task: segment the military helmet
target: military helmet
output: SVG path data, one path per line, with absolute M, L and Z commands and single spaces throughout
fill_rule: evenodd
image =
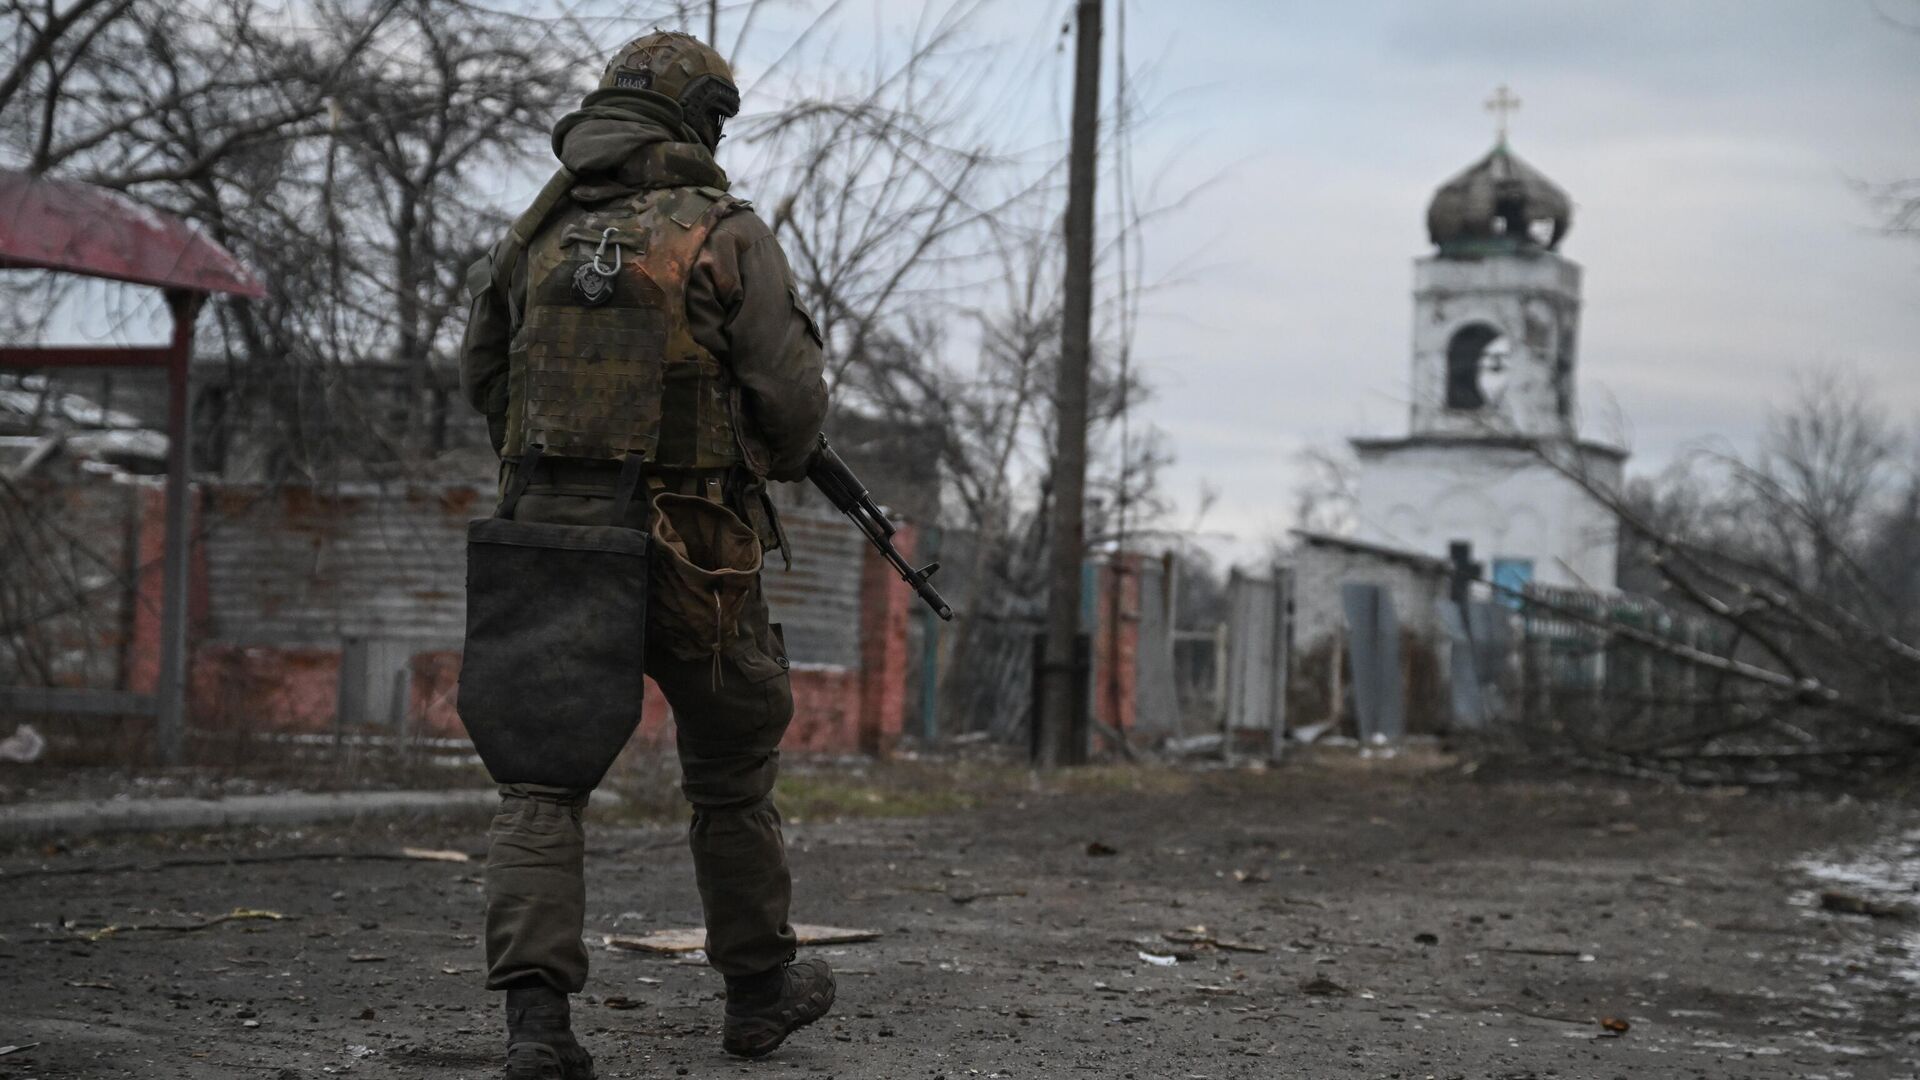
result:
M 667 97 L 680 105 L 687 122 L 710 149 L 718 147 L 725 121 L 738 113 L 741 99 L 729 64 L 719 53 L 690 34 L 658 31 L 634 40 L 620 49 L 608 64 L 598 85 L 602 89 L 620 88 L 648 91 Z

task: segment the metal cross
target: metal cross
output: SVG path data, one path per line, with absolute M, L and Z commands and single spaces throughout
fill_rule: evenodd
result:
M 1510 115 L 1521 107 L 1522 103 L 1518 97 L 1514 96 L 1507 85 L 1502 84 L 1497 89 L 1493 97 L 1486 102 L 1484 108 L 1496 116 L 1498 125 L 1498 139 L 1503 143 L 1507 140 Z

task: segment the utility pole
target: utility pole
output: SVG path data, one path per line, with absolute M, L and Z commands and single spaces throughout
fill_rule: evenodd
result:
M 1065 230 L 1066 262 L 1063 298 L 1063 336 L 1056 388 L 1056 440 L 1052 486 L 1052 521 L 1049 535 L 1048 614 L 1038 715 L 1037 765 L 1048 768 L 1085 762 L 1088 732 L 1077 715 L 1087 673 L 1080 668 L 1079 636 L 1084 535 L 1084 506 L 1087 459 L 1087 423 L 1093 284 L 1094 221 L 1103 0 L 1078 0 L 1076 59 Z
M 712 48 L 718 50 L 719 0 L 709 0 L 708 9 L 708 27 L 707 44 Z

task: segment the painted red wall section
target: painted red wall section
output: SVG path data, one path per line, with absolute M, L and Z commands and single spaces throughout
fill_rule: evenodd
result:
M 858 669 L 804 666 L 790 672 L 796 715 L 783 745 L 790 750 L 885 755 L 899 740 L 905 705 L 908 618 L 915 598 L 878 554 L 869 552 L 863 565 L 860 592 L 861 665 Z M 341 657 L 338 649 L 198 643 L 193 652 L 190 702 L 196 727 L 222 731 L 323 732 L 333 731 Z M 465 735 L 456 711 L 460 653 L 442 650 L 418 653 L 411 659 L 410 734 L 435 738 L 457 738 Z M 134 665 L 150 683 L 157 671 L 158 539 L 153 541 L 152 571 L 141 576 L 141 595 L 153 594 L 150 613 L 144 601 L 136 618 Z M 674 737 L 667 704 L 649 680 L 638 745 L 670 746 Z M 206 576 L 203 559 L 196 557 L 194 575 L 196 602 L 204 612 Z M 894 539 L 904 555 L 913 552 L 914 530 L 903 527 Z M 147 514 L 157 530 L 159 503 L 155 501 Z M 142 548 L 147 548 L 149 530 L 142 526 Z
M 127 650 L 124 689 L 142 693 L 154 693 L 157 687 L 160 664 L 159 637 L 164 595 L 165 489 L 155 486 L 141 491 L 136 546 L 131 564 L 136 584 Z M 188 529 L 195 540 L 189 554 L 189 638 L 196 641 L 203 635 L 208 607 L 207 580 L 204 551 L 201 542 L 203 491 L 196 485 L 189 488 Z
M 904 716 L 910 604 L 920 602 L 887 561 L 870 549 L 862 568 L 861 597 L 861 651 L 858 750 L 881 758 L 890 755 L 900 737 Z M 916 547 L 917 529 L 903 525 L 893 537 L 896 549 L 910 562 Z
M 258 647 L 206 644 L 195 648 L 190 675 L 190 706 L 195 727 L 222 732 L 295 733 L 332 732 L 339 679 L 339 650 L 323 648 Z
M 1142 555 L 1129 553 L 1111 556 L 1099 569 L 1097 603 L 1098 628 L 1094 640 L 1093 710 L 1096 717 L 1123 732 L 1135 727 L 1136 712 Z M 1115 625 L 1116 606 L 1119 619 Z

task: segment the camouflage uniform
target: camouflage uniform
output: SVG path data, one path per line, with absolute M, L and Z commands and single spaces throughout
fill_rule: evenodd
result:
M 764 481 L 802 479 L 827 407 L 819 333 L 797 300 L 787 261 L 771 231 L 747 204 L 725 194 L 726 179 L 710 153 L 721 123 L 686 105 L 688 38 L 655 34 L 617 54 L 599 88 L 555 128 L 554 148 L 565 169 L 492 256 L 469 273 L 474 299 L 461 357 L 464 390 L 486 417 L 502 462 L 503 491 L 532 443 L 545 448 L 512 515 L 517 520 L 569 524 L 605 524 L 623 455 L 641 456 L 651 499 L 635 500 L 628 524 L 641 527 L 650 501 L 664 512 L 667 536 L 701 529 L 689 512 L 725 507 L 742 564 L 722 613 L 686 602 L 657 554 L 644 667 L 671 705 L 687 797 L 693 806 L 690 841 L 714 967 L 729 977 L 759 976 L 792 958 L 795 942 L 788 920 L 790 886 L 778 813 L 771 800 L 781 739 L 793 712 L 783 640 L 769 621 L 757 574 L 762 550 L 780 544 Z M 566 995 L 585 985 L 582 791 L 513 784 L 493 825 L 487 871 L 487 985 L 494 990 L 542 986 Z M 580 263 L 610 270 L 612 297 L 592 305 L 570 290 Z

